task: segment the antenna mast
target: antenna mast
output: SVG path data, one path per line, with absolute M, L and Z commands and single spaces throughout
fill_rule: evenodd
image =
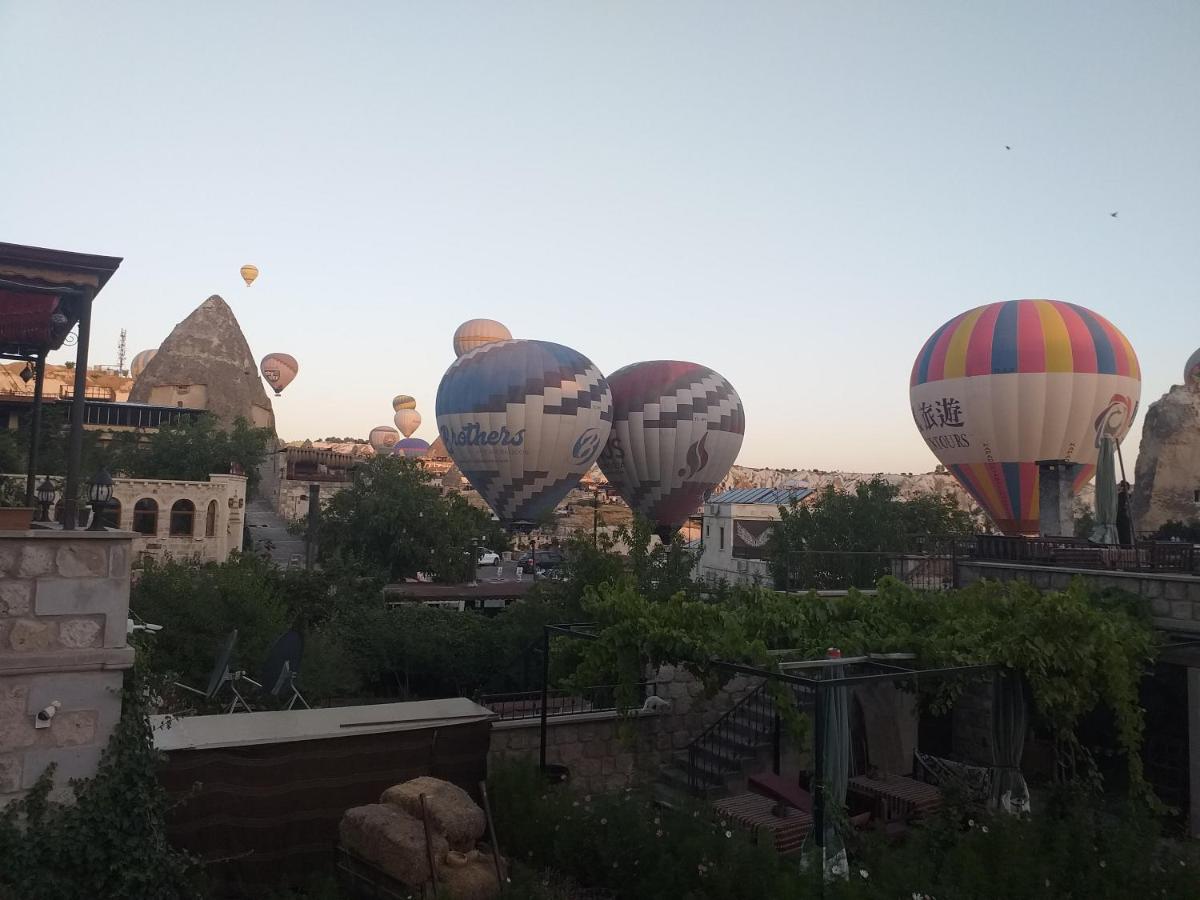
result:
M 127 351 L 127 333 L 125 328 L 121 328 L 118 343 L 118 368 L 122 375 L 128 374 L 125 365 Z

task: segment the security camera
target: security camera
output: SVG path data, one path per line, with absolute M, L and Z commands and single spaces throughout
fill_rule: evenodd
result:
M 41 729 L 49 727 L 53 718 L 58 710 L 62 705 L 60 700 L 55 700 L 50 704 L 35 715 L 35 728 Z

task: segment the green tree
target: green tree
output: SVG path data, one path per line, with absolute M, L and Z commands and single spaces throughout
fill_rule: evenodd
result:
M 857 485 L 853 493 L 829 486 L 810 502 L 781 508 L 781 521 L 772 531 L 768 546 L 771 573 L 777 587 L 838 588 L 870 585 L 889 570 L 886 554 L 909 551 L 924 538 L 972 534 L 979 530 L 977 522 L 948 496 L 934 493 L 900 500 L 898 488 L 878 477 Z
M 107 461 L 115 473 L 138 478 L 163 478 L 181 480 L 206 480 L 210 474 L 229 472 L 232 467 L 240 469 L 248 478 L 248 492 L 253 493 L 259 481 L 258 469 L 265 458 L 273 434 L 270 429 L 254 428 L 244 419 L 238 418 L 230 430 L 221 430 L 216 419 L 206 414 L 195 419 L 164 426 L 142 443 L 117 441 L 110 452 Z
M 509 541 L 497 522 L 456 494 L 442 494 L 418 461 L 394 457 L 378 457 L 354 469 L 352 484 L 335 495 L 322 513 L 318 545 L 321 562 L 332 570 L 355 571 L 396 581 L 426 572 L 439 582 L 460 582 L 474 574 L 474 547 L 482 545 L 498 551 L 507 547 Z

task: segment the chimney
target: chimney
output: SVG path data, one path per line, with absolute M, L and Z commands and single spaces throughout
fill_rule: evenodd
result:
M 1073 494 L 1073 483 L 1080 464 L 1064 460 L 1039 460 L 1037 464 L 1039 471 L 1039 504 L 1040 512 L 1039 531 L 1041 537 L 1074 537 Z

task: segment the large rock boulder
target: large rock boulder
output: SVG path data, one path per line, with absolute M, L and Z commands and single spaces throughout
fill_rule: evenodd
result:
M 431 828 L 445 837 L 452 849 L 464 852 L 473 850 L 482 837 L 486 828 L 486 818 L 483 811 L 464 790 L 448 782 L 428 776 L 422 776 L 385 790 L 380 803 L 393 805 L 419 819 L 423 816 L 420 795 L 425 794 Z
M 423 822 L 393 804 L 373 804 L 348 809 L 339 823 L 339 834 L 342 846 L 398 881 L 408 886 L 417 887 L 431 880 L 432 874 L 429 866 L 425 829 Z M 440 869 L 446 858 L 449 848 L 445 838 L 438 834 L 430 833 L 435 863 Z
M 260 379 L 257 363 L 233 312 L 220 295 L 210 297 L 174 328 L 134 383 L 129 395 L 130 402 L 210 410 L 226 427 L 240 417 L 257 426 L 274 428 L 273 408 Z
M 1177 385 L 1147 409 L 1144 421 L 1140 449 L 1137 461 L 1131 513 L 1135 530 L 1139 532 L 1154 532 L 1168 521 L 1190 522 L 1200 517 L 1200 505 L 1196 501 L 1196 491 L 1200 489 L 1200 392 Z

